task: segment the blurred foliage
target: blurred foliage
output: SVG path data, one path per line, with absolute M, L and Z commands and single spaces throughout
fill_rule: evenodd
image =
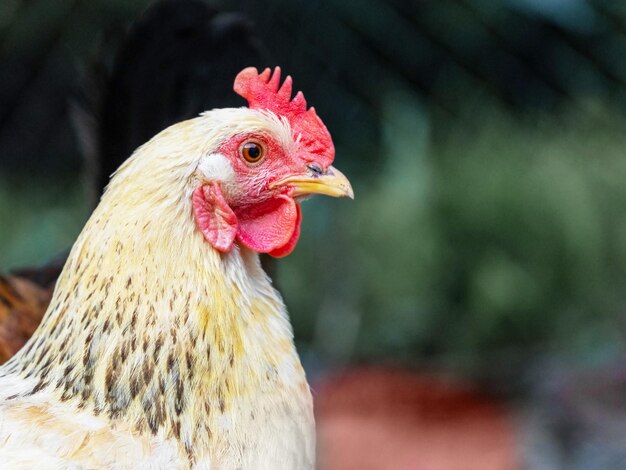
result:
M 67 251 L 83 226 L 89 214 L 88 199 L 83 185 L 74 178 L 64 181 L 54 178 L 46 178 L 42 176 L 24 174 L 0 175 L 0 219 L 2 226 L 0 233 L 0 264 L 2 272 L 15 267 L 38 266 Z
M 444 134 L 432 131 L 434 124 L 414 96 L 407 93 L 390 95 L 386 101 L 383 151 L 387 163 L 372 176 L 355 182 L 355 204 L 342 204 L 322 234 L 311 232 L 311 214 L 306 214 L 303 246 L 288 260 L 280 278 L 295 313 L 306 312 L 304 319 L 359 314 L 359 321 L 336 319 L 339 333 L 323 327 L 316 339 L 331 357 L 347 353 L 363 358 L 380 357 L 447 361 L 448 365 L 474 370 L 503 367 L 547 353 L 556 353 L 582 361 L 594 361 L 599 356 L 610 356 L 622 347 L 625 330 L 622 324 L 626 279 L 626 194 L 625 123 L 622 115 L 600 107 L 595 113 L 582 115 L 567 108 L 555 115 L 530 114 L 517 117 L 495 104 L 468 105 L 457 122 L 447 122 Z M 355 339 L 350 348 L 330 346 L 324 337 L 330 334 Z M 296 329 L 305 336 L 309 326 L 295 315 Z M 325 299 L 318 314 L 315 298 L 320 292 Z

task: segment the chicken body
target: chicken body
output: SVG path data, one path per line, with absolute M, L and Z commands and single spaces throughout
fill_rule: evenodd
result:
M 194 219 L 193 194 L 198 185 L 219 183 L 227 201 L 260 200 L 269 197 L 256 179 L 253 193 L 242 195 L 239 178 L 223 155 L 216 153 L 231 136 L 253 133 L 271 138 L 296 154 L 303 136 L 295 135 L 288 120 L 264 111 L 242 108 L 211 111 L 200 117 L 170 127 L 143 146 L 120 168 L 70 253 L 41 326 L 24 348 L 0 369 L 0 461 L 9 468 L 126 468 L 313 469 L 315 437 L 311 394 L 293 342 L 293 334 L 282 300 L 261 268 L 257 253 L 240 243 L 214 250 Z

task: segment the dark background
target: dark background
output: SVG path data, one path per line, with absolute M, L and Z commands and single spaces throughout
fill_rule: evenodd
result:
M 485 0 L 243 1 L 208 2 L 218 9 L 243 13 L 253 21 L 267 65 L 281 65 L 328 125 L 337 147 L 336 165 L 354 182 L 355 202 L 320 198 L 305 204 L 302 240 L 294 254 L 278 263 L 277 278 L 291 314 L 300 351 L 312 376 L 348 363 L 391 363 L 463 377 L 516 406 L 551 407 L 566 393 L 588 397 L 576 387 L 603 379 L 598 406 L 610 409 L 602 419 L 614 419 L 622 408 L 620 397 L 626 319 L 626 2 L 599 0 Z M 127 25 L 150 5 L 151 1 L 3 0 L 0 4 L 0 266 L 3 270 L 46 261 L 70 246 L 90 212 L 89 183 L 71 119 L 89 63 L 97 56 L 107 62 Z M 568 468 L 616 468 L 591 465 L 582 449 Z M 581 373 L 594 378 L 578 380 Z

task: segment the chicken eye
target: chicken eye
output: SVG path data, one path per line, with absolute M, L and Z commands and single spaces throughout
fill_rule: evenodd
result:
M 262 159 L 265 153 L 264 148 L 259 142 L 250 141 L 243 144 L 241 148 L 241 154 L 245 160 L 251 163 L 255 163 Z

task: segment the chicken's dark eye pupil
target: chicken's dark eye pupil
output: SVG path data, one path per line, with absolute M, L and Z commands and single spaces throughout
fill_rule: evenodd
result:
M 251 158 L 255 159 L 259 157 L 260 155 L 260 149 L 255 144 L 251 144 L 248 148 L 248 153 L 250 157 Z

